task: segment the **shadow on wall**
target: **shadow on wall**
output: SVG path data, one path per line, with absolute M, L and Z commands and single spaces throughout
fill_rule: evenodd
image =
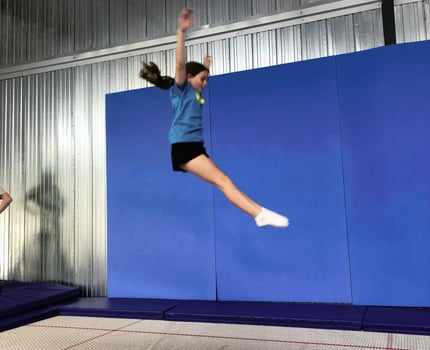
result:
M 35 224 L 30 226 L 26 239 L 28 247 L 24 253 L 24 259 L 18 262 L 14 269 L 13 275 L 17 276 L 16 272 L 25 270 L 25 279 L 31 281 L 40 280 L 61 282 L 69 284 L 73 279 L 73 269 L 65 255 L 65 246 L 63 242 L 64 237 L 61 228 L 61 220 L 65 206 L 64 198 L 59 188 L 56 175 L 49 171 L 44 171 L 41 176 L 38 184 L 27 192 L 25 196 L 26 222 L 30 222 Z

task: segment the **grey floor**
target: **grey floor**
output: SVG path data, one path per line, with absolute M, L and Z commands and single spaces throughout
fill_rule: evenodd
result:
M 97 349 L 103 350 L 118 349 L 125 350 L 150 349 L 217 350 L 234 349 L 253 350 L 259 349 L 270 350 L 275 349 L 314 350 L 343 349 L 356 350 L 398 350 L 415 349 L 423 350 L 430 349 L 430 336 L 425 336 L 367 332 L 278 327 L 211 323 L 199 323 L 107 318 L 59 316 L 0 333 L 0 350 L 25 349 L 25 350 L 76 349 L 82 350 Z

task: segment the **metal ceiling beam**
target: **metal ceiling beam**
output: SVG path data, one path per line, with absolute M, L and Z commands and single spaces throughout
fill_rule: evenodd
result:
M 396 44 L 396 34 L 395 23 L 394 4 L 394 0 L 382 0 L 382 9 L 383 25 L 384 37 L 385 45 Z

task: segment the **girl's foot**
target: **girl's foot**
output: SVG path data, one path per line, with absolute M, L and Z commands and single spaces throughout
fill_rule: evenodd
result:
M 277 227 L 287 227 L 289 224 L 289 220 L 285 217 L 272 211 L 262 207 L 262 211 L 255 218 L 256 224 L 260 227 L 269 225 Z

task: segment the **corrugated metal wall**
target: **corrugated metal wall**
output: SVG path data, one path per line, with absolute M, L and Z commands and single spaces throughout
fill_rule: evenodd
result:
M 351 52 L 382 46 L 384 42 L 380 1 L 244 0 L 199 0 L 185 1 L 163 0 L 1 0 L 0 30 L 0 185 L 8 190 L 15 199 L 10 208 L 0 216 L 0 278 L 31 281 L 50 280 L 82 286 L 85 295 L 102 296 L 106 294 L 106 219 L 105 94 L 147 86 L 138 77 L 141 61 L 154 61 L 160 64 L 166 74 L 172 74 L 174 65 L 174 36 L 179 11 L 186 5 L 195 8 L 196 18 L 187 49 L 189 59 L 200 60 L 208 51 L 214 58 L 213 75 Z M 398 42 L 429 39 L 429 0 L 417 1 L 397 0 L 395 13 Z
M 421 1 L 407 0 L 394 0 L 395 10 L 396 34 L 398 43 L 412 42 L 426 40 L 430 39 L 430 1 L 428 0 Z

